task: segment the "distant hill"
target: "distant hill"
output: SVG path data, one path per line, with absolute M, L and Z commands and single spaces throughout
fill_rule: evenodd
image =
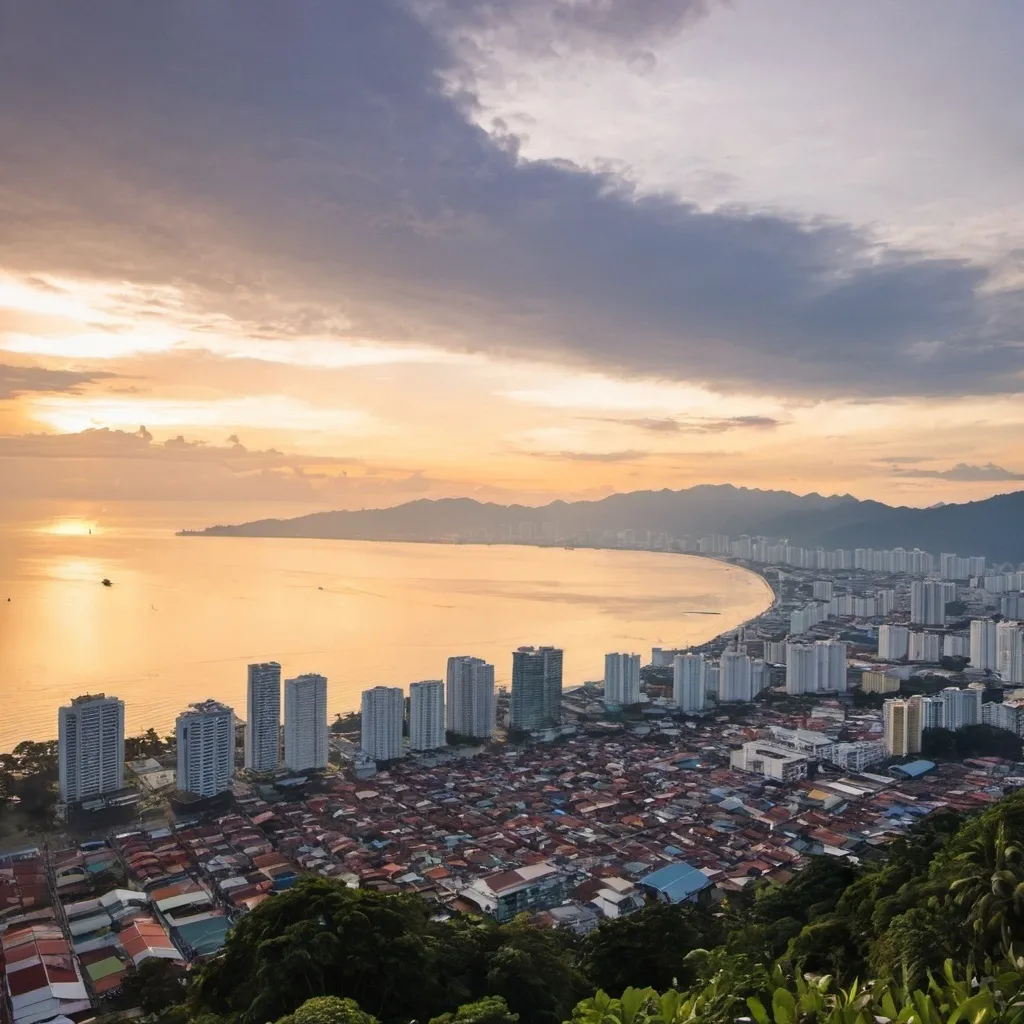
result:
M 423 499 L 388 508 L 322 512 L 286 520 L 274 519 L 207 528 L 201 535 L 387 540 L 435 540 L 456 537 L 467 539 L 487 531 L 497 536 L 502 527 L 545 524 L 559 536 L 580 537 L 599 543 L 601 533 L 634 530 L 696 536 L 718 533 L 735 537 L 744 534 L 786 538 L 799 545 L 851 548 L 920 547 L 933 552 L 949 551 L 964 555 L 983 554 L 993 562 L 1024 562 L 1024 490 L 967 504 L 948 504 L 925 509 L 891 506 L 848 496 L 798 495 L 790 492 L 742 488 L 729 485 L 702 485 L 682 490 L 640 491 L 617 494 L 596 501 L 554 502 L 539 507 L 483 503 L 470 499 Z

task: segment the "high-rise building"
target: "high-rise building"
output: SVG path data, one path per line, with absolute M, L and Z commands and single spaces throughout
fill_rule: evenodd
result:
M 281 690 L 281 665 L 275 662 L 248 665 L 247 692 L 247 720 L 245 734 L 245 769 L 257 772 L 275 771 L 279 767 L 280 757 Z
M 119 790 L 124 787 L 124 703 L 118 698 L 98 694 L 74 697 L 70 705 L 59 708 L 58 721 L 59 796 L 64 803 L 76 803 Z
M 604 703 L 622 706 L 636 705 L 640 700 L 640 654 L 610 653 L 605 655 L 604 690 Z
M 830 580 L 818 580 L 813 582 L 812 589 L 813 598 L 817 601 L 830 601 L 833 597 L 833 582 Z
M 970 660 L 971 667 L 980 670 L 995 670 L 997 659 L 997 623 L 990 619 L 975 619 L 970 622 Z
M 361 749 L 370 758 L 376 761 L 390 761 L 402 757 L 402 736 L 405 713 L 405 697 L 401 688 L 395 687 L 376 686 L 363 692 L 361 700 Z
M 701 654 L 679 654 L 674 657 L 673 668 L 673 702 L 682 712 L 696 712 L 704 710 L 706 703 L 706 673 L 707 663 Z
M 446 745 L 445 725 L 444 684 L 443 680 L 432 680 L 412 683 L 410 687 L 409 718 L 410 750 L 424 751 L 442 748 Z
M 817 692 L 817 654 L 815 645 L 789 641 L 786 650 L 786 690 L 788 694 L 796 695 Z
M 756 696 L 769 686 L 770 680 L 770 672 L 768 666 L 764 660 L 760 659 L 754 659 L 751 664 L 751 684 L 752 694 Z
M 916 625 L 941 626 L 946 624 L 945 607 L 949 588 L 940 581 L 927 581 L 913 581 L 911 585 L 911 622 Z M 955 586 L 953 592 L 955 596 Z
M 448 659 L 447 670 L 446 723 L 448 730 L 461 736 L 485 739 L 492 738 L 495 722 L 494 666 L 479 658 L 468 656 L 456 656 Z
M 212 797 L 231 789 L 234 771 L 235 717 L 231 708 L 212 699 L 199 703 L 193 703 L 176 718 L 177 760 L 177 789 L 201 797 Z
M 947 657 L 956 658 L 969 657 L 970 651 L 970 642 L 968 637 L 955 634 L 948 634 L 943 637 L 942 644 L 942 656 Z
M 942 638 L 940 634 L 934 633 L 912 631 L 909 635 L 908 652 L 908 660 L 912 662 L 918 662 L 934 664 L 940 661 L 942 654 Z
M 720 703 L 749 702 L 753 699 L 751 660 L 743 650 L 727 649 L 722 653 L 719 664 L 720 675 L 718 699 Z
M 896 661 L 904 659 L 908 656 L 909 634 L 909 629 L 905 626 L 887 624 L 879 627 L 878 638 L 878 656 L 884 660 Z
M 1024 622 L 999 622 L 996 628 L 996 670 L 1003 682 L 1024 682 Z
M 973 725 L 981 724 L 982 718 L 982 701 L 984 686 L 979 689 L 970 687 L 963 689 L 948 687 L 943 689 L 939 695 L 945 707 L 945 719 L 944 728 L 955 731 Z
M 560 722 L 563 651 L 552 647 L 522 647 L 513 653 L 513 665 L 510 706 L 510 724 L 512 728 L 527 731 L 557 726 Z
M 832 639 L 815 642 L 816 686 L 817 691 L 842 692 L 847 691 L 847 648 L 844 642 Z
M 947 728 L 947 703 L 940 695 L 930 697 L 923 697 L 921 702 L 922 714 L 922 729 L 928 729 Z
M 890 756 L 899 757 L 920 752 L 923 723 L 923 697 L 915 696 L 905 700 L 901 699 L 890 699 L 885 701 L 883 706 L 884 738 L 886 750 Z
M 304 674 L 285 681 L 284 765 L 291 771 L 323 770 L 327 767 L 329 760 L 329 737 L 327 719 L 327 679 L 320 674 Z

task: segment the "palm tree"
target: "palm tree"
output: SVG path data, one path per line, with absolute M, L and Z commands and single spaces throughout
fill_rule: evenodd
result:
M 950 894 L 957 905 L 968 910 L 966 919 L 973 926 L 979 954 L 991 953 L 998 942 L 1005 953 L 1024 923 L 1024 849 L 1007 839 L 1005 823 L 1001 822 L 994 829 L 990 826 L 956 859 L 967 872 L 951 883 Z

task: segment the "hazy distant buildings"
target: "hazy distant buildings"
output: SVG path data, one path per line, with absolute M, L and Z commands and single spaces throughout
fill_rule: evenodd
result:
M 999 622 L 996 628 L 996 670 L 1003 682 L 1024 682 L 1024 624 L 1017 622 Z
M 510 728 L 527 731 L 546 728 L 558 725 L 560 721 L 563 651 L 552 647 L 522 647 L 513 653 L 513 665 L 510 706 Z
M 983 684 L 972 685 L 964 689 L 953 687 L 947 687 L 938 695 L 944 706 L 944 728 L 955 731 L 970 726 L 980 724 L 982 720 L 982 705 L 984 688 Z
M 361 749 L 371 759 L 377 761 L 389 761 L 402 757 L 402 739 L 405 705 L 405 697 L 401 688 L 377 686 L 362 692 L 361 704 Z
M 682 712 L 699 712 L 704 710 L 706 703 L 706 675 L 707 663 L 701 654 L 679 654 L 674 657 L 673 668 L 673 702 Z
M 912 631 L 909 635 L 908 642 L 908 660 L 912 662 L 918 662 L 934 664 L 940 662 L 942 646 L 942 639 L 939 634 L 933 633 Z
M 878 671 L 865 671 L 861 678 L 860 686 L 863 691 L 869 693 L 897 693 L 900 688 L 900 680 L 898 676 Z
M 327 679 L 320 674 L 304 674 L 285 681 L 284 765 L 291 771 L 324 770 L 329 761 L 329 739 L 327 719 Z
M 726 649 L 722 654 L 719 663 L 719 694 L 718 699 L 720 703 L 751 702 L 754 695 L 752 684 L 752 661 L 743 650 Z
M 847 652 L 845 643 L 837 640 L 822 640 L 812 643 L 788 642 L 786 652 L 786 692 L 793 695 L 821 692 L 844 692 L 847 688 L 846 658 Z
M 636 705 L 640 700 L 640 654 L 610 653 L 605 655 L 604 690 L 604 703 L 622 706 Z
M 909 645 L 909 630 L 906 626 L 886 624 L 879 627 L 878 638 L 878 654 L 880 658 L 892 661 L 898 661 L 907 658 Z
M 790 642 L 786 644 L 786 692 L 791 695 L 798 695 L 817 692 L 817 656 L 813 644 Z
M 212 797 L 231 789 L 234 770 L 235 718 L 232 708 L 214 700 L 194 703 L 176 718 L 177 772 L 177 789 L 204 798 Z
M 970 661 L 971 667 L 979 670 L 994 671 L 997 666 L 997 623 L 990 619 L 975 619 L 970 622 Z
M 247 694 L 247 720 L 245 736 L 245 768 L 257 772 L 275 771 L 279 767 L 280 755 L 281 691 L 281 665 L 275 662 L 248 665 Z
M 449 657 L 447 666 L 446 725 L 448 730 L 461 736 L 485 739 L 492 738 L 495 722 L 494 666 L 479 658 L 468 656 Z
M 59 708 L 58 719 L 59 796 L 64 803 L 75 803 L 122 789 L 124 785 L 124 703 L 117 698 L 98 694 L 75 697 L 69 705 Z
M 948 587 L 953 586 L 953 593 L 955 597 L 955 586 L 938 581 L 914 581 L 911 585 L 911 622 L 916 625 L 937 626 L 945 625 L 946 621 L 945 607 L 947 600 L 952 600 L 948 596 Z
M 410 687 L 409 718 L 410 750 L 424 751 L 442 748 L 446 745 L 445 725 L 444 682 L 440 680 L 413 682 Z

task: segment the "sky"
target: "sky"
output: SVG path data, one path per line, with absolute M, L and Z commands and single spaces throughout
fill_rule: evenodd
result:
M 707 483 L 851 494 L 904 505 L 973 500 L 1024 487 L 1024 70 L 1019 57 L 1024 5 L 1012 0 L 496 0 L 183 0 L 153 5 L 131 0 L 0 0 L 0 496 L 10 499 L 290 502 L 345 509 L 452 495 L 527 502 Z

